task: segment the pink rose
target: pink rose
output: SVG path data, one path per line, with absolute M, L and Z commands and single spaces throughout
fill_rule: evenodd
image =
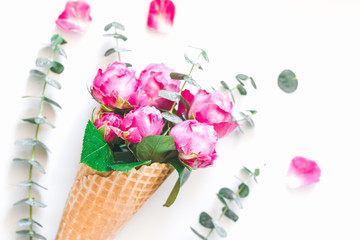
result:
M 162 131 L 164 124 L 160 111 L 153 107 L 145 106 L 146 107 L 141 107 L 134 110 L 130 112 L 124 117 L 122 126 L 121 131 L 119 136 L 123 139 L 135 143 L 139 142 L 145 137 L 151 135 L 160 135 Z
M 100 114 L 100 118 L 96 119 L 95 123 L 94 124 L 97 129 L 98 129 L 104 125 L 106 124 L 105 130 L 104 133 L 104 138 L 106 142 L 110 142 L 113 141 L 116 135 L 116 132 L 119 131 L 120 127 L 122 123 L 122 119 L 119 115 L 109 112 L 104 112 Z
M 90 15 L 90 7 L 86 2 L 82 1 L 68 1 L 66 4 L 65 9 L 61 14 L 56 21 L 56 24 L 60 27 L 66 30 L 69 30 L 83 32 L 86 30 L 87 26 L 92 20 L 91 16 Z
M 176 92 L 180 92 L 180 81 L 171 79 L 170 74 L 173 70 L 169 68 L 163 64 L 156 64 L 152 63 L 147 66 L 146 69 L 141 72 L 139 79 L 141 82 L 142 88 L 145 92 L 149 100 L 149 105 L 161 109 L 166 110 L 170 110 L 173 103 L 172 101 L 159 97 L 159 90 L 166 90 Z
M 296 156 L 298 157 L 293 158 L 290 164 L 287 177 L 287 183 L 289 187 L 294 188 L 307 185 L 313 183 L 319 182 L 319 178 L 321 174 L 321 170 L 318 166 L 315 161 L 310 160 L 300 156 Z
M 170 0 L 153 0 L 150 4 L 150 6 L 148 16 L 148 20 L 147 24 L 149 28 L 155 31 L 164 32 L 166 32 L 171 29 L 172 25 L 173 25 L 173 21 L 175 14 L 175 7 L 174 3 Z
M 204 168 L 210 166 L 217 157 L 215 146 L 218 139 L 217 134 L 212 126 L 210 125 L 193 120 L 187 120 L 176 125 L 171 129 L 170 135 L 174 137 L 176 147 L 179 153 L 179 157 L 184 163 L 192 168 Z
M 197 94 L 194 96 L 189 92 L 183 92 L 183 97 L 188 100 L 191 107 L 188 113 L 189 118 L 194 117 L 198 122 L 206 123 L 212 125 L 220 138 L 232 132 L 239 124 L 236 122 L 231 122 L 231 114 L 233 105 L 230 99 L 226 95 L 219 91 L 213 91 L 210 93 L 204 90 L 199 90 Z
M 94 98 L 100 103 L 104 105 L 121 109 L 132 109 L 139 105 L 139 103 L 143 100 L 141 95 L 142 93 L 140 90 L 140 81 L 136 79 L 135 72 L 132 68 L 128 68 L 125 64 L 116 61 L 109 65 L 106 70 L 104 74 L 100 68 L 93 82 L 91 89 L 91 93 Z

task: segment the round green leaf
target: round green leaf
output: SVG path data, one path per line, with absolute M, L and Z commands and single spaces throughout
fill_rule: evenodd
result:
M 199 223 L 206 228 L 207 228 L 211 229 L 215 227 L 212 217 L 207 213 L 206 212 L 202 212 L 200 215 L 199 219 Z
M 286 93 L 291 93 L 295 91 L 297 89 L 298 85 L 298 81 L 294 72 L 290 70 L 286 69 L 287 70 L 282 71 L 279 76 L 278 79 L 278 85 L 282 91 L 283 91 Z
M 248 186 L 244 183 L 241 183 L 239 186 L 239 196 L 242 198 L 244 198 L 248 196 L 250 190 Z

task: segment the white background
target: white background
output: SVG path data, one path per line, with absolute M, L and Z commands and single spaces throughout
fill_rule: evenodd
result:
M 149 1 L 88 1 L 92 8 L 93 21 L 85 34 L 67 32 L 56 27 L 54 21 L 63 10 L 66 1 L 22 1 L 4 2 L 0 8 L 1 50 L 1 100 L 0 223 L 0 240 L 20 239 L 15 235 L 17 220 L 27 216 L 27 207 L 11 206 L 15 202 L 26 197 L 26 190 L 11 184 L 28 179 L 28 165 L 13 162 L 12 158 L 29 156 L 30 149 L 13 145 L 16 139 L 33 136 L 34 127 L 20 121 L 21 118 L 35 116 L 38 111 L 38 102 L 20 96 L 40 93 L 41 83 L 29 77 L 28 71 L 35 67 L 35 58 L 49 55 L 41 49 L 54 33 L 60 33 L 69 42 L 65 47 L 69 58 L 63 62 L 66 69 L 59 79 L 63 87 L 59 92 L 48 87 L 47 94 L 60 103 L 63 110 L 46 107 L 46 115 L 56 125 L 55 129 L 43 127 L 39 137 L 51 148 L 51 153 L 38 159 L 46 167 L 47 175 L 41 175 L 34 169 L 34 179 L 49 189 L 36 191 L 37 199 L 47 204 L 48 208 L 35 210 L 35 219 L 45 226 L 37 231 L 50 239 L 54 239 L 68 193 L 75 175 L 80 157 L 83 131 L 95 104 L 87 90 L 98 70 L 107 66 L 113 59 L 102 57 L 105 50 L 114 46 L 114 41 L 103 38 L 103 28 L 108 22 L 117 21 L 126 25 L 125 35 L 130 39 L 122 46 L 133 50 L 123 54 L 123 60 L 132 63 L 138 74 L 150 62 L 163 62 L 177 71 L 187 73 L 191 67 L 182 59 L 188 45 L 200 47 L 208 52 L 210 63 L 204 65 L 204 71 L 196 70 L 193 77 L 204 86 L 218 88 L 220 80 L 235 84 L 234 76 L 239 73 L 251 75 L 259 87 L 254 91 L 248 86 L 249 94 L 245 97 L 238 96 L 234 111 L 255 109 L 259 112 L 254 118 L 256 125 L 254 129 L 246 129 L 244 134 L 236 132 L 220 140 L 217 146 L 219 157 L 212 168 L 195 171 L 182 189 L 178 199 L 170 209 L 162 207 L 176 179 L 175 173 L 170 177 L 119 234 L 117 239 L 146 239 L 153 240 L 198 239 L 190 230 L 191 225 L 206 235 L 207 231 L 197 223 L 200 212 L 207 211 L 217 218 L 221 207 L 215 195 L 220 188 L 225 186 L 236 189 L 240 169 L 244 165 L 250 168 L 262 167 L 258 184 L 251 184 L 250 196 L 243 201 L 244 209 L 237 212 L 241 218 L 235 224 L 223 218 L 222 224 L 228 232 L 228 240 L 243 239 L 360 239 L 358 227 L 360 213 L 359 178 L 359 155 L 360 117 L 359 113 L 360 15 L 360 2 L 353 0 L 259 0 L 251 1 L 243 0 L 205 1 L 175 0 L 176 14 L 173 30 L 168 34 L 155 34 L 145 29 Z M 322 170 L 321 182 L 301 189 L 291 190 L 285 186 L 285 177 L 291 159 L 299 154 L 316 161 Z M 298 90 L 292 94 L 285 94 L 277 87 L 277 77 L 283 69 L 293 69 L 299 80 Z

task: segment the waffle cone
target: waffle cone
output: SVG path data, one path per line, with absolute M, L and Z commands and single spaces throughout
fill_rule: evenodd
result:
M 157 189 L 173 170 L 171 164 L 164 164 L 154 163 L 149 166 L 144 165 L 138 170 L 134 169 L 127 173 L 115 171 L 102 173 L 96 171 L 86 165 L 81 163 L 66 203 L 56 238 L 56 240 L 108 240 L 113 239 L 115 235 Z

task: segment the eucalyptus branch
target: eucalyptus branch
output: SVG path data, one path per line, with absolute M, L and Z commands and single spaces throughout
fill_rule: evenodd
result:
M 38 136 L 41 125 L 45 124 L 51 127 L 55 127 L 43 114 L 45 102 L 60 108 L 60 105 L 51 99 L 45 96 L 46 87 L 49 85 L 59 89 L 61 88 L 60 83 L 56 80 L 49 77 L 50 72 L 57 74 L 61 74 L 65 68 L 61 63 L 54 60 L 56 54 L 66 57 L 66 52 L 59 46 L 67 43 L 60 35 L 54 35 L 51 39 L 50 47 L 52 48 L 52 54 L 50 58 L 36 58 L 36 66 L 45 70 L 46 70 L 46 75 L 44 72 L 34 69 L 29 72 L 34 77 L 44 81 L 42 90 L 40 96 L 23 96 L 27 98 L 31 97 L 36 98 L 40 98 L 39 109 L 38 115 L 34 117 L 22 119 L 24 121 L 36 125 L 35 133 L 33 138 L 20 139 L 16 141 L 16 144 L 24 146 L 30 146 L 32 147 L 30 159 L 15 158 L 14 161 L 29 163 L 29 174 L 28 181 L 26 181 L 14 184 L 20 186 L 24 186 L 28 188 L 28 197 L 15 203 L 14 205 L 22 205 L 24 204 L 29 206 L 29 218 L 24 218 L 18 221 L 18 225 L 21 227 L 28 227 L 28 230 L 20 230 L 16 232 L 17 234 L 28 236 L 30 240 L 34 238 L 39 239 L 47 239 L 34 231 L 33 226 L 36 225 L 40 227 L 43 226 L 33 219 L 33 207 L 37 207 L 44 208 L 46 205 L 34 199 L 32 190 L 34 186 L 46 189 L 39 184 L 33 181 L 33 168 L 35 168 L 45 175 L 45 170 L 35 158 L 36 148 L 40 147 L 45 150 L 49 151 L 45 144 L 38 140 Z
M 122 34 L 118 33 L 117 30 L 124 31 L 125 29 L 125 27 L 121 24 L 117 22 L 113 22 L 108 24 L 104 27 L 104 29 L 106 32 L 108 31 L 112 28 L 114 28 L 114 33 L 108 33 L 103 35 L 107 37 L 112 37 L 114 38 L 116 43 L 116 46 L 117 47 L 108 49 L 105 53 L 104 56 L 108 56 L 114 53 L 117 53 L 118 61 L 121 62 L 121 58 L 120 53 L 123 52 L 130 51 L 130 50 L 123 48 L 119 47 L 119 39 L 126 41 L 127 39 L 127 37 Z M 126 64 L 129 65 L 131 64 Z
M 193 232 L 201 239 L 208 240 L 214 231 L 221 237 L 226 237 L 227 234 L 224 228 L 220 226 L 219 221 L 225 216 L 232 220 L 232 221 L 236 222 L 239 218 L 235 212 L 235 211 L 231 210 L 230 206 L 234 203 L 240 208 L 242 208 L 241 199 L 247 197 L 250 191 L 249 187 L 246 182 L 240 179 L 241 183 L 238 187 L 237 191 L 235 192 L 230 189 L 225 187 L 220 189 L 217 196 L 220 201 L 224 206 L 219 217 L 215 221 L 208 213 L 204 212 L 200 213 L 199 221 L 200 225 L 208 229 L 210 229 L 206 237 L 198 232 L 194 228 L 190 227 Z M 254 170 L 254 172 L 250 171 L 248 168 L 244 167 L 243 170 L 247 175 L 249 177 L 253 178 L 255 182 L 257 182 L 256 177 L 260 175 L 260 171 L 258 168 Z

